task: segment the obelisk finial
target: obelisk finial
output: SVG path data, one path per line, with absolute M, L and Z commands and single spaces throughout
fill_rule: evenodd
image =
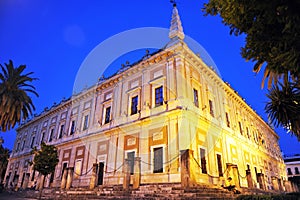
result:
M 178 12 L 175 0 L 170 0 L 171 3 L 173 3 L 173 9 L 172 14 L 171 25 L 169 34 L 169 38 L 173 40 L 180 39 L 178 40 L 183 40 L 185 36 L 184 37 L 183 29 L 182 27 L 180 18 Z
M 173 5 L 173 7 L 176 7 L 176 1 L 174 0 L 170 0 L 170 1 Z

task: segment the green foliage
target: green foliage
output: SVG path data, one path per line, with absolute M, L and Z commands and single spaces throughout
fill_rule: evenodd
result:
M 21 65 L 15 68 L 12 61 L 9 59 L 9 64 L 5 63 L 5 67 L 0 64 L 2 72 L 0 72 L 0 127 L 1 131 L 5 131 L 9 130 L 22 121 L 27 119 L 31 115 L 33 110 L 35 110 L 32 100 L 28 95 L 29 92 L 37 96 L 39 95 L 35 92 L 35 87 L 27 83 L 37 79 L 29 76 L 33 73 L 22 74 L 26 67 L 26 65 Z
M 39 172 L 43 175 L 45 176 L 54 172 L 55 170 L 55 168 L 59 161 L 58 159 L 57 150 L 55 146 L 53 145 L 47 145 L 43 142 L 42 142 L 40 150 L 37 150 L 36 147 L 32 150 L 32 152 L 35 156 L 34 155 L 33 165 L 33 169 Z
M 300 114 L 299 116 L 300 110 L 300 92 L 299 88 L 296 84 L 290 83 L 285 84 L 287 85 L 280 84 L 273 86 L 267 95 L 269 101 L 266 105 L 265 109 L 268 114 L 270 120 L 275 126 L 279 126 L 279 125 L 284 127 L 288 130 L 292 132 L 297 136 L 300 142 Z
M 204 10 L 207 15 L 220 15 L 224 24 L 230 27 L 230 33 L 235 35 L 246 34 L 246 43 L 241 52 L 243 58 L 255 62 L 254 69 L 255 72 L 259 72 L 264 63 L 266 63 L 265 72 L 265 78 L 269 78 L 269 85 L 270 87 L 273 80 L 276 83 L 280 77 L 289 73 L 291 77 L 298 79 L 300 75 L 300 18 L 299 14 L 300 6 L 300 1 L 296 0 L 283 1 L 281 0 L 246 0 L 248 1 L 234 0 L 230 1 L 226 0 L 210 0 L 205 6 Z
M 9 149 L 5 148 L 1 145 L 0 146 L 0 180 L 2 180 L 3 177 L 1 177 L 3 174 L 7 166 L 10 152 Z M 1 181 L 0 182 L 1 185 Z
M 268 88 L 274 86 L 269 92 L 268 97 L 270 101 L 267 104 L 265 109 L 269 117 L 274 124 L 278 126 L 282 126 L 287 129 L 300 140 L 300 112 L 299 108 L 300 100 L 299 96 L 300 76 L 300 0 L 291 0 L 287 1 L 281 0 L 249 0 L 245 1 L 239 0 L 211 0 L 205 4 L 203 10 L 206 15 L 220 15 L 224 24 L 230 28 L 230 34 L 238 35 L 245 34 L 246 38 L 245 46 L 241 48 L 241 56 L 247 60 L 254 62 L 254 66 L 253 70 L 257 73 L 264 67 L 264 76 L 262 82 L 262 88 L 266 79 L 268 82 Z

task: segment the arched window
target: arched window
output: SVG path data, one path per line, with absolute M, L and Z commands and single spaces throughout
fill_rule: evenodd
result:
M 299 174 L 299 170 L 298 167 L 295 167 L 295 174 Z
M 292 175 L 292 173 L 291 168 L 287 168 L 288 174 L 288 175 Z

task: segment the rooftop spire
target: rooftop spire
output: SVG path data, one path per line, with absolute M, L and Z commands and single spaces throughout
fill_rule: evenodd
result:
M 177 8 L 176 3 L 174 0 L 171 0 L 171 3 L 173 3 L 173 7 L 172 16 L 171 25 L 169 34 L 169 38 L 172 39 L 178 39 L 183 40 L 185 36 L 183 32 L 183 30 Z

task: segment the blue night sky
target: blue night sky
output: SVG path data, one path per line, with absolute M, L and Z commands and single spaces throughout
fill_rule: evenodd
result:
M 0 0 L 0 64 L 12 59 L 15 65 L 27 64 L 27 72 L 34 71 L 34 77 L 40 78 L 34 84 L 40 97 L 32 97 L 36 108 L 36 113 L 40 113 L 45 107 L 51 107 L 54 102 L 59 103 L 62 98 L 71 96 L 74 82 L 77 72 L 85 58 L 96 46 L 110 37 L 127 30 L 144 27 L 154 27 L 169 28 L 172 10 L 172 6 L 168 0 L 156 0 L 148 1 L 142 0 L 116 1 L 100 0 L 85 0 L 61 1 L 53 0 L 49 1 L 33 0 Z M 257 75 L 252 72 L 253 63 L 244 61 L 240 55 L 240 49 L 244 44 L 244 36 L 237 37 L 229 35 L 229 28 L 224 26 L 219 17 L 205 17 L 201 11 L 204 1 L 187 1 L 179 0 L 177 5 L 185 34 L 194 39 L 206 49 L 216 64 L 223 80 L 228 82 L 266 121 L 267 117 L 263 109 L 267 100 L 265 94 L 267 89 L 261 90 L 261 83 L 262 73 Z M 280 137 L 280 147 L 285 154 L 300 153 L 300 146 L 296 139 L 281 129 L 275 129 Z M 5 140 L 4 146 L 11 149 L 16 135 L 15 130 L 0 134 Z M 137 53 L 130 56 L 122 57 L 112 64 L 110 68 L 115 70 L 119 68 L 120 64 L 128 60 L 132 63 L 138 60 Z

